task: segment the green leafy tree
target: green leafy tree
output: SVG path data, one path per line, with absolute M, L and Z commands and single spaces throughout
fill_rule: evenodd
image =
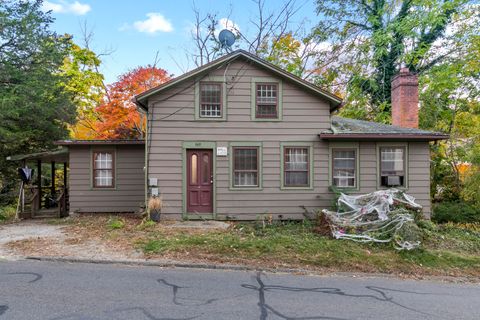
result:
M 439 142 L 433 147 L 432 194 L 439 194 L 443 199 L 454 200 L 463 199 L 474 202 L 480 205 L 480 198 L 478 190 L 480 178 L 480 73 L 480 35 L 470 37 L 465 51 L 460 56 L 453 56 L 446 59 L 442 64 L 435 66 L 421 78 L 422 82 L 420 118 L 421 127 L 433 130 L 446 132 L 450 134 L 450 140 Z
M 318 0 L 317 5 L 320 21 L 313 35 L 317 42 L 328 42 L 331 48 L 318 56 L 318 75 L 315 80 L 317 84 L 328 87 L 333 91 L 343 91 L 346 104 L 340 115 L 389 123 L 391 116 L 391 81 L 403 64 L 420 76 L 420 128 L 450 133 L 450 140 L 435 143 L 432 147 L 432 196 L 439 199 L 454 201 L 464 200 L 480 204 L 478 189 L 480 178 L 478 155 L 480 126 L 479 107 L 480 69 L 479 65 L 480 47 L 479 39 L 480 29 L 480 6 L 475 1 L 461 0 L 369 0 L 365 1 L 349 0 Z
M 478 23 L 464 23 L 478 13 L 478 8 L 466 0 L 402 0 L 369 0 L 365 1 L 353 0 L 317 0 L 317 8 L 320 21 L 313 33 L 318 42 L 327 41 L 332 48 L 325 55 L 317 57 L 322 69 L 316 83 L 324 85 L 344 87 L 347 105 L 343 113 L 349 116 L 386 122 L 390 120 L 391 81 L 401 65 L 405 65 L 412 71 L 422 75 L 452 56 L 461 57 L 461 53 L 464 49 L 469 35 L 478 31 Z
M 7 163 L 5 159 L 8 155 L 34 152 L 52 147 L 52 141 L 68 136 L 67 124 L 73 123 L 75 116 L 75 108 L 70 93 L 64 88 L 68 80 L 61 72 L 61 68 L 69 52 L 71 45 L 70 38 L 66 36 L 59 36 L 48 29 L 52 21 L 50 14 L 41 11 L 41 1 L 12 1 L 8 0 L 0 2 L 0 153 L 0 165 L 1 183 L 2 189 L 16 181 L 11 163 Z
M 99 116 L 95 110 L 102 102 L 106 92 L 104 84 L 104 76 L 98 71 L 101 61 L 98 55 L 87 47 L 83 48 L 71 41 L 70 44 L 69 54 L 65 57 L 63 65 L 61 67 L 61 74 L 66 77 L 65 90 L 70 93 L 77 110 L 77 118 L 75 123 L 69 127 L 72 138 L 79 139 L 93 139 L 96 137 L 95 130 L 95 123 L 99 120 Z
M 311 59 L 315 57 L 317 53 L 317 44 L 312 41 L 311 37 L 299 37 L 297 34 L 298 40 L 292 32 L 290 32 L 278 37 L 274 37 L 259 48 L 257 54 L 273 64 L 299 77 L 308 78 L 317 71 L 315 69 L 310 63 Z

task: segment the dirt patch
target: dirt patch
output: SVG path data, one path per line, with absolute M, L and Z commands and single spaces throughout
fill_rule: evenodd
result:
M 387 273 L 402 277 L 416 278 L 430 276 L 455 277 L 461 276 L 477 279 L 480 275 L 479 240 L 469 232 L 458 229 L 426 232 L 424 249 L 405 252 L 399 252 L 386 245 L 373 244 L 369 245 L 346 241 L 335 240 L 318 234 L 316 227 L 309 222 L 301 223 L 288 222 L 269 225 L 263 225 L 240 223 L 229 223 L 228 229 L 218 228 L 201 228 L 196 224 L 178 228 L 172 228 L 173 222 L 156 223 L 142 219 L 137 216 L 115 215 L 100 215 L 96 214 L 32 224 L 22 223 L 3 227 L 0 231 L 0 250 L 14 256 L 29 256 L 60 257 L 76 259 L 140 261 L 146 260 L 214 265 L 224 264 L 235 265 L 243 265 L 260 269 L 300 269 L 315 273 L 352 272 Z M 450 243 L 448 250 L 442 248 L 445 242 Z
M 167 237 L 186 233 L 195 234 L 227 228 L 229 224 L 202 223 L 196 222 L 182 223 L 167 221 L 160 224 L 149 224 L 137 216 L 129 215 L 122 215 L 118 216 L 97 214 L 93 215 L 84 214 L 79 216 L 65 219 L 44 220 L 23 222 L 0 226 L 0 257 L 10 259 L 25 256 L 63 257 L 102 260 L 143 260 L 152 258 L 142 252 L 136 244 L 144 239 L 149 234 L 153 232 L 159 232 Z
M 66 237 L 62 230 L 62 226 L 50 225 L 39 222 L 20 222 L 0 226 L 0 257 L 10 257 L 19 255 L 8 246 L 11 242 L 31 241 L 49 239 L 55 239 L 61 241 Z
M 21 222 L 7 225 L 0 227 L 0 257 L 7 259 L 15 259 L 24 256 L 44 256 L 73 257 L 89 259 L 111 260 L 114 259 L 132 259 L 143 258 L 143 254 L 139 253 L 134 250 L 129 250 L 112 242 L 105 242 L 99 234 L 87 232 L 85 228 L 80 225 L 76 225 L 77 221 L 72 224 L 72 221 L 67 220 L 63 221 L 53 221 L 55 224 L 50 221 Z

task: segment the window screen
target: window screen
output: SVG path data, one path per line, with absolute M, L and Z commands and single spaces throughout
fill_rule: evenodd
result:
M 233 184 L 234 187 L 258 187 L 258 148 L 254 147 L 233 147 L 233 175 L 234 179 Z
M 284 186 L 289 187 L 296 187 L 309 186 L 309 149 L 301 147 L 286 147 L 284 153 Z

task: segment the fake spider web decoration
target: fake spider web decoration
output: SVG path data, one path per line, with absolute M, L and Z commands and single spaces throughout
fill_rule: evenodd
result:
M 388 189 L 357 196 L 351 196 L 342 193 L 338 200 L 338 208 L 337 212 L 332 211 L 325 209 L 322 212 L 330 226 L 333 237 L 337 239 L 345 239 L 365 243 L 387 243 L 393 241 L 394 247 L 398 250 L 411 250 L 419 247 L 421 242 L 417 226 L 414 221 L 414 212 L 420 212 L 423 207 L 415 202 L 415 198 L 397 189 Z

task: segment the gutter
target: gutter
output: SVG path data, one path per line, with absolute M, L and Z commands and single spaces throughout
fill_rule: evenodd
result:
M 143 104 L 138 100 L 137 99 L 135 96 L 131 101 L 139 108 L 145 111 L 149 110 L 148 109 L 147 106 Z
M 403 140 L 426 141 L 431 141 L 444 140 L 449 138 L 449 135 L 441 134 L 369 134 L 331 133 L 319 133 L 319 138 L 323 140 L 386 140 Z
M 141 145 L 145 144 L 145 140 L 129 140 L 125 139 L 121 140 L 117 140 L 59 140 L 54 142 L 55 145 L 63 146 L 76 145 Z

